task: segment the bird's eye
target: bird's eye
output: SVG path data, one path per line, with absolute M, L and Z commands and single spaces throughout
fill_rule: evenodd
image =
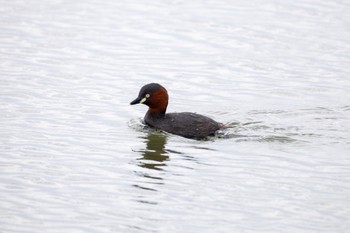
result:
M 150 97 L 150 94 L 146 94 L 145 97 L 148 98 Z

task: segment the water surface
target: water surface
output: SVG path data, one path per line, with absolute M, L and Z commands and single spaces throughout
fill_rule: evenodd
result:
M 2 2 L 0 16 L 0 232 L 278 232 L 347 232 L 350 227 L 350 78 L 350 19 L 349 15 L 350 5 L 345 1 L 323 1 L 309 0 L 287 1 L 196 1 L 97 1 L 93 0 L 75 1 L 56 0 L 31 2 L 17 0 Z M 230 126 L 216 137 L 205 141 L 192 140 L 144 128 L 141 120 L 146 110 L 142 105 L 130 106 L 129 102 L 137 96 L 140 87 L 149 82 L 159 82 L 167 88 L 170 95 L 169 111 L 190 111 L 204 114 Z

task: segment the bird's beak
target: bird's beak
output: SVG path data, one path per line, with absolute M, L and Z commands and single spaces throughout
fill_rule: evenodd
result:
M 131 102 L 130 101 L 130 105 L 133 105 L 141 103 L 142 99 L 141 97 L 137 97 L 136 99 Z

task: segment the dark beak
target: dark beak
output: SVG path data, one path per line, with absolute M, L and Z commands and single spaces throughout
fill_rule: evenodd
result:
M 140 97 L 137 98 L 131 102 L 130 101 L 130 105 L 132 105 L 139 104 L 142 98 Z

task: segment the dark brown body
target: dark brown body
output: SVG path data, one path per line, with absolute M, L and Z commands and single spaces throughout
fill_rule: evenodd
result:
M 199 139 L 203 139 L 209 136 L 213 136 L 217 130 L 221 129 L 221 124 L 205 116 L 193 113 L 186 112 L 178 113 L 160 114 L 156 115 L 148 112 L 147 113 L 144 118 L 145 123 L 151 126 L 161 130 L 188 138 Z

